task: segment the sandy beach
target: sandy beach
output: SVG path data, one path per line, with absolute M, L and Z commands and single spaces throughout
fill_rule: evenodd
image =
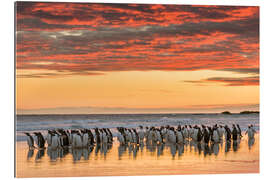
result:
M 191 142 L 183 146 L 179 145 L 175 146 L 170 145 L 140 146 L 120 146 L 116 139 L 111 147 L 95 147 L 92 149 L 63 150 L 53 151 L 47 149 L 43 151 L 34 150 L 30 152 L 25 141 L 16 143 L 16 177 L 72 177 L 95 176 L 122 176 L 145 175 L 170 175 L 193 174 L 210 174 L 245 173 L 259 173 L 259 134 L 255 134 L 255 143 L 248 141 L 247 136 L 243 137 L 240 143 L 236 144 L 227 144 L 224 142 L 219 144 L 209 145 L 209 147 L 203 145 L 199 146 Z

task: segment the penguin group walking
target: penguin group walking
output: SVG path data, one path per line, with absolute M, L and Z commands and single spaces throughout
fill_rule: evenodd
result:
M 184 144 L 190 140 L 197 142 L 201 142 L 206 144 L 211 143 L 218 143 L 224 140 L 227 141 L 232 141 L 230 140 L 236 141 L 242 139 L 242 132 L 239 124 L 236 125 L 232 124 L 232 129 L 227 126 L 219 125 L 215 124 L 214 126 L 206 126 L 202 124 L 201 127 L 197 125 L 192 126 L 185 125 L 183 126 L 179 125 L 175 127 L 169 125 L 158 127 L 145 127 L 139 126 L 139 129 L 133 128 L 117 127 L 118 133 L 117 138 L 120 144 L 120 145 L 127 144 L 141 144 L 145 142 L 149 143 L 162 144 L 160 143 Z M 254 138 L 254 134 L 256 132 L 251 124 L 247 131 L 249 139 Z
M 110 129 L 108 128 L 94 128 L 93 130 L 89 129 L 74 129 L 66 130 L 62 129 L 50 130 L 47 131 L 47 136 L 44 137 L 41 132 L 33 132 L 33 137 L 30 133 L 26 132 L 24 133 L 27 137 L 27 143 L 29 147 L 29 149 L 36 149 L 34 148 L 42 149 L 46 149 L 45 145 L 47 142 L 47 147 L 52 149 L 61 148 L 85 148 L 91 146 L 99 145 L 104 144 L 112 144 L 113 142 L 113 135 Z
M 117 134 L 113 135 L 111 130 L 107 128 L 79 129 L 71 129 L 67 130 L 63 129 L 48 130 L 45 136 L 40 132 L 35 132 L 31 133 L 25 132 L 27 139 L 27 143 L 29 147 L 29 152 L 28 156 L 31 157 L 34 149 L 38 149 L 37 159 L 41 158 L 44 154 L 44 149 L 47 148 L 47 153 L 51 160 L 55 160 L 59 157 L 61 158 L 70 152 L 73 155 L 74 161 L 80 160 L 81 155 L 87 160 L 92 151 L 95 149 L 96 156 L 99 152 L 105 155 L 112 147 L 115 136 L 119 143 L 118 151 L 119 159 L 128 148 L 129 153 L 130 155 L 132 151 L 135 158 L 139 150 L 143 150 L 145 144 L 148 151 L 153 153 L 156 152 L 158 156 L 162 154 L 165 147 L 169 147 L 173 158 L 177 151 L 179 155 L 184 154 L 184 147 L 190 146 L 190 151 L 193 149 L 198 152 L 203 151 L 205 155 L 214 153 L 216 155 L 218 154 L 220 146 L 223 147 L 223 141 L 225 141 L 225 153 L 229 151 L 231 146 L 231 141 L 233 141 L 233 150 L 237 152 L 242 135 L 241 127 L 237 124 L 232 126 L 232 127 L 220 125 L 207 126 L 202 124 L 203 125 L 185 125 L 171 126 L 169 125 L 157 127 L 140 126 L 136 128 L 116 127 Z M 248 135 L 248 143 L 250 149 L 254 143 L 256 132 L 253 125 L 249 125 L 247 131 L 244 133 Z

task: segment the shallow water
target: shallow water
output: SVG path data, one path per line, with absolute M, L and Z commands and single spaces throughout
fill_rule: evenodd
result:
M 88 128 L 88 129 L 97 127 L 102 128 L 110 128 L 113 134 L 117 133 L 116 127 L 136 128 L 140 125 L 144 126 L 154 126 L 158 127 L 167 125 L 174 126 L 190 124 L 191 125 L 199 125 L 203 124 L 209 126 L 213 126 L 214 124 L 225 125 L 225 124 L 232 128 L 232 124 L 239 124 L 243 132 L 246 130 L 249 124 L 253 124 L 255 129 L 255 130 L 259 131 L 259 114 L 234 114 L 230 115 L 218 114 L 89 114 L 85 115 L 17 115 L 16 128 L 16 141 L 26 141 L 26 137 L 23 132 L 33 133 L 34 131 L 38 131 L 46 135 L 48 129 L 62 128 L 65 129 L 77 129 Z
M 25 141 L 16 142 L 16 177 L 70 177 L 93 176 L 110 176 L 143 175 L 156 175 L 203 174 L 238 173 L 259 173 L 259 134 L 255 134 L 255 142 L 249 141 L 245 135 L 240 142 L 228 144 L 224 142 L 219 144 L 215 144 L 207 146 L 201 145 L 191 142 L 185 145 L 163 145 L 120 146 L 116 139 L 111 147 L 106 146 L 96 147 L 92 149 L 60 150 L 52 151 L 49 149 L 42 151 L 35 150 L 30 152 Z

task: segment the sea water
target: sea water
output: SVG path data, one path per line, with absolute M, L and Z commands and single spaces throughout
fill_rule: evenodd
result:
M 242 130 L 245 131 L 251 123 L 255 128 L 255 130 L 259 131 L 259 114 L 191 114 L 97 114 L 75 115 L 62 115 L 17 115 L 15 120 L 16 128 L 16 141 L 25 141 L 26 137 L 22 132 L 31 132 L 39 131 L 45 135 L 48 129 L 55 129 L 59 128 L 68 129 L 95 128 L 95 127 L 102 128 L 110 128 L 115 136 L 117 127 L 137 128 L 139 125 L 151 127 L 152 126 L 158 127 L 166 125 L 174 126 L 183 125 L 200 125 L 202 124 L 211 126 L 216 124 L 221 125 L 227 125 L 232 128 L 232 124 L 239 124 Z

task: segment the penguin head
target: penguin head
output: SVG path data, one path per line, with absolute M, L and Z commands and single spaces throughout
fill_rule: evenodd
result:
M 37 136 L 38 136 L 38 133 L 37 132 L 33 132 L 34 135 Z
M 31 135 L 27 132 L 24 132 L 25 135 L 29 136 Z

